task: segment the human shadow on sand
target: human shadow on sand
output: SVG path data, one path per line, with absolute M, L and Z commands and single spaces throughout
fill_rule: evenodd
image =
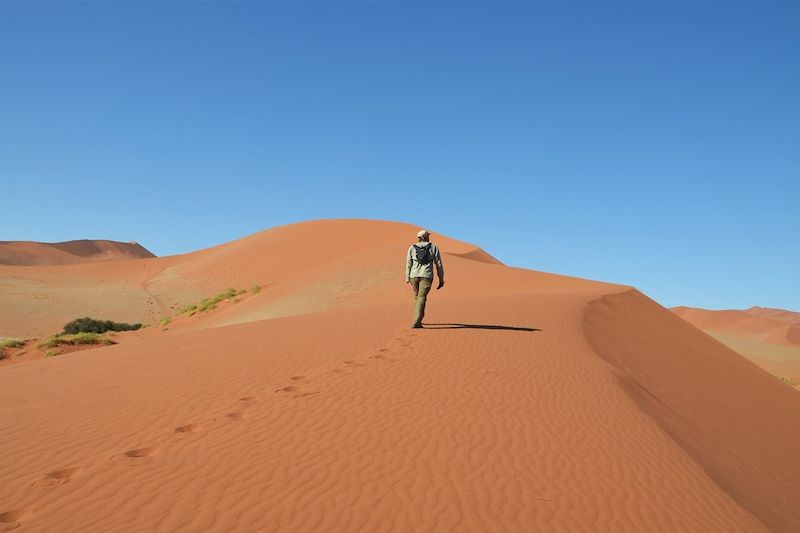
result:
M 423 329 L 462 329 L 466 328 L 471 329 L 483 329 L 496 330 L 517 331 L 534 332 L 541 331 L 541 329 L 533 328 L 498 325 L 470 324 L 456 323 L 423 323 Z

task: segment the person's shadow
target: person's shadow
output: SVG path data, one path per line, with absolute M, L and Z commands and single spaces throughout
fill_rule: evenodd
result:
M 523 327 L 496 325 L 473 324 L 453 323 L 435 323 L 427 324 L 423 323 L 423 329 L 480 329 L 499 330 L 514 331 L 537 332 L 542 329 Z

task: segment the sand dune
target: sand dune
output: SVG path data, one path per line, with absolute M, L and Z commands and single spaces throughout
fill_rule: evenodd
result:
M 127 243 L 104 240 L 77 240 L 55 243 L 45 243 L 26 241 L 0 241 L 0 264 L 13 265 L 60 265 L 100 261 L 154 257 L 154 255 L 139 244 L 134 242 Z
M 779 345 L 793 347 L 800 347 L 800 313 L 777 309 L 755 307 L 745 310 L 726 310 L 718 311 L 687 307 L 671 308 L 674 313 L 701 329 L 769 343 Z
M 339 220 L 283 226 L 220 246 L 180 256 L 54 267 L 17 268 L 16 287 L 37 287 L 42 295 L 79 280 L 97 293 L 78 307 L 79 289 L 62 303 L 60 317 L 112 310 L 110 300 L 129 290 L 131 301 L 157 299 L 167 308 L 229 286 L 263 285 L 263 291 L 205 313 L 175 318 L 166 331 L 156 328 L 127 333 L 119 345 L 0 368 L 0 506 L 0 527 L 37 531 L 791 531 L 800 530 L 800 432 L 795 429 L 800 410 L 800 394 L 629 287 L 507 267 L 475 246 L 437 236 L 447 268 L 447 286 L 432 294 L 425 329 L 409 330 L 411 294 L 402 281 L 402 259 L 414 226 L 382 222 Z M 146 318 L 147 302 L 129 310 Z M 24 324 L 8 313 L 10 331 Z
M 777 309 L 755 307 L 745 310 L 727 310 L 717 311 L 686 307 L 676 307 L 671 310 L 679 316 L 748 358 L 772 374 L 793 384 L 800 388 L 800 313 Z

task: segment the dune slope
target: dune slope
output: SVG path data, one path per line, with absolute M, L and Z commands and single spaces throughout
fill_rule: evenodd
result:
M 445 254 L 447 286 L 431 295 L 425 330 L 410 330 L 411 296 L 401 277 L 409 225 L 360 221 L 324 221 L 278 228 L 195 254 L 130 262 L 129 271 L 143 270 L 150 292 L 217 283 L 207 278 L 224 271 L 227 283 L 261 276 L 264 292 L 199 317 L 177 319 L 168 331 L 137 331 L 119 345 L 0 368 L 0 457 L 0 527 L 47 531 L 793 531 L 798 525 L 797 433 L 792 428 L 800 408 L 800 395 L 709 337 L 627 287 L 506 267 L 472 245 L 437 238 Z M 361 232 L 365 242 L 344 255 L 333 237 L 347 231 Z
M 599 354 L 612 365 L 622 386 L 655 421 L 700 464 L 725 491 L 775 531 L 800 531 L 800 462 L 788 459 L 800 446 L 800 432 L 795 421 L 800 419 L 798 394 L 752 363 L 698 330 L 684 325 L 682 321 L 636 291 L 607 296 L 589 305 L 585 321 L 588 338 Z

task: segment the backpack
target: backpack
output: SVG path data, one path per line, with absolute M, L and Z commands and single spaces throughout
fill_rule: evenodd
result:
M 433 260 L 433 253 L 430 247 L 431 243 L 426 243 L 426 245 L 421 247 L 414 245 L 415 250 L 416 254 L 416 260 L 418 264 L 425 265 L 430 264 Z

